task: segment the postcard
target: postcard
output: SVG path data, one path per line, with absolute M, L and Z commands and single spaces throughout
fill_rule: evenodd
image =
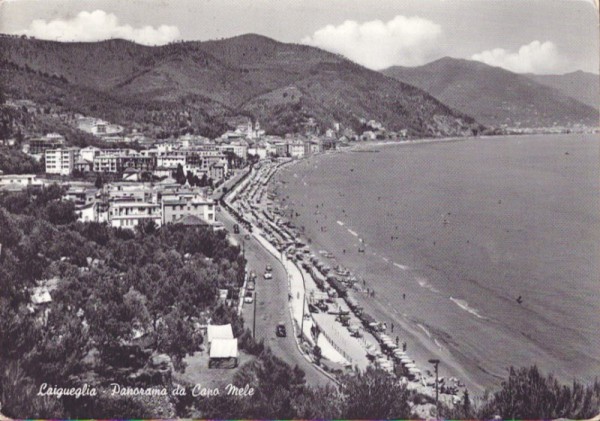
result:
M 591 419 L 600 415 L 600 137 L 600 43 L 597 1 L 579 0 L 0 0 L 0 419 Z

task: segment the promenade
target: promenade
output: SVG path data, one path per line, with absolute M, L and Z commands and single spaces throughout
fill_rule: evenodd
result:
M 300 268 L 272 245 L 267 239 L 265 233 L 254 223 L 252 230 L 252 236 L 259 244 L 282 264 L 285 270 L 289 292 L 288 301 L 293 327 L 294 334 L 301 337 L 311 350 L 318 344 L 322 357 L 341 366 L 350 366 L 365 369 L 369 363 L 366 354 L 365 347 L 367 342 L 365 338 L 355 338 L 351 336 L 349 331 L 336 321 L 334 315 L 328 314 L 315 314 L 310 312 L 308 304 L 307 286 L 309 291 L 316 291 L 316 285 L 311 276 Z M 252 186 L 251 179 L 255 174 L 251 174 L 226 196 L 229 203 L 243 195 L 243 191 L 247 189 L 251 190 L 250 196 L 255 197 L 258 193 L 257 188 Z M 315 341 L 314 332 L 317 325 L 319 333 Z M 368 343 L 376 343 L 373 337 Z M 338 300 L 343 303 L 338 305 L 345 305 L 342 300 Z
M 237 220 L 241 229 L 247 231 L 245 238 L 257 243 L 264 252 L 277 261 L 277 267 L 284 270 L 273 272 L 273 279 L 255 283 L 259 297 L 252 308 L 259 308 L 256 322 L 272 319 L 272 314 L 263 313 L 272 297 L 265 296 L 261 288 L 276 288 L 280 297 L 283 289 L 286 293 L 284 305 L 293 329 L 288 329 L 288 337 L 292 336 L 298 352 L 302 352 L 306 362 L 315 362 L 315 344 L 320 348 L 323 364 L 334 369 L 353 368 L 364 370 L 370 366 L 378 367 L 395 375 L 410 387 L 430 396 L 435 395 L 430 379 L 423 376 L 412 359 L 398 348 L 398 338 L 394 341 L 389 335 L 385 335 L 386 326 L 364 312 L 355 298 L 343 298 L 348 294 L 352 297 L 354 290 L 361 291 L 354 284 L 356 280 L 350 272 L 337 265 L 333 271 L 328 265 L 329 256 L 320 256 L 324 252 L 312 250 L 302 239 L 296 227 L 286 218 L 285 213 L 274 200 L 277 193 L 267 191 L 268 184 L 278 168 L 291 162 L 282 160 L 278 164 L 266 163 L 259 164 L 227 195 L 226 206 Z M 244 310 L 244 318 L 255 317 Z M 277 346 L 278 340 L 268 343 Z M 275 322 L 269 327 L 274 330 Z

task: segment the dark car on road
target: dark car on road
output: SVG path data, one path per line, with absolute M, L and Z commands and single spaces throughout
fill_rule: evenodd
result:
M 279 337 L 285 337 L 287 336 L 286 329 L 285 325 L 283 323 L 279 323 L 276 328 L 276 335 Z

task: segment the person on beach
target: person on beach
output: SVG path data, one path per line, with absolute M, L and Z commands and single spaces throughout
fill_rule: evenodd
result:
M 407 299 L 406 298 L 406 294 L 405 293 L 401 294 L 403 295 L 403 300 Z
M 396 345 L 399 346 L 399 336 L 396 336 Z
M 407 346 L 406 342 L 403 342 L 403 352 L 406 352 L 407 348 Z
M 391 323 L 391 333 L 395 332 L 394 331 L 394 325 L 395 324 Z

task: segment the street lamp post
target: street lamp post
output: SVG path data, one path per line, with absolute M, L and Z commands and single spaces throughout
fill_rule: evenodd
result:
M 256 327 L 256 316 L 257 298 L 257 292 L 255 289 L 254 294 L 254 300 L 253 319 L 253 339 L 255 339 Z
M 436 396 L 435 394 L 436 404 L 436 413 L 437 415 L 438 405 L 438 368 L 440 361 L 439 359 L 430 359 L 428 362 L 434 365 L 436 378 L 435 381 L 435 388 Z
M 302 339 L 303 332 L 303 328 L 305 313 L 305 294 L 303 294 L 303 298 L 301 303 L 302 307 L 302 318 L 301 323 L 300 336 L 298 336 Z

